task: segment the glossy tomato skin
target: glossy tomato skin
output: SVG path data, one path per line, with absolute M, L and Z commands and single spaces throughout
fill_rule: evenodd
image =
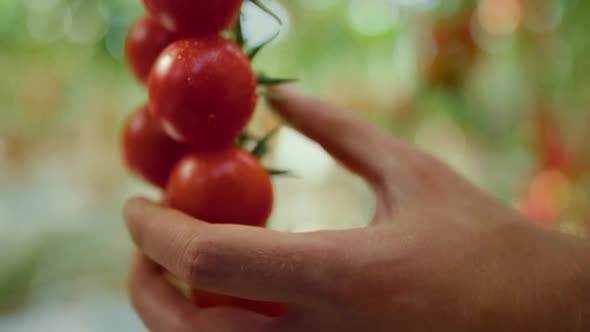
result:
M 234 42 L 217 36 L 210 36 L 205 38 L 180 40 L 171 45 L 161 54 L 153 68 L 149 82 L 150 103 L 153 114 L 161 119 L 168 135 L 177 140 L 191 145 L 197 149 L 212 149 L 231 145 L 242 131 L 254 113 L 257 99 L 257 86 L 256 77 L 250 65 L 248 58 Z
M 243 0 L 144 0 L 144 4 L 153 17 L 157 19 L 167 29 L 194 37 L 217 33 L 224 30 L 233 24 L 238 19 Z
M 191 300 L 202 308 L 227 307 L 235 307 L 240 308 L 270 317 L 278 317 L 282 315 L 285 309 L 284 305 L 277 303 L 265 302 L 243 299 L 216 294 L 201 290 L 192 289 L 191 292 Z
M 150 72 L 152 67 L 160 53 L 169 45 L 180 38 L 179 35 L 164 28 L 155 20 L 149 16 L 144 16 L 132 27 L 127 37 L 126 46 L 126 59 L 129 66 L 136 78 L 143 83 L 147 83 Z
M 170 178 L 166 191 L 166 200 L 170 207 L 177 209 L 196 218 L 210 223 L 239 224 L 264 227 L 271 213 L 273 202 L 273 194 L 271 177 L 254 156 L 241 148 L 233 146 L 214 151 L 192 153 L 183 158 L 175 168 Z
M 123 137 L 123 157 L 129 169 L 134 173 L 153 185 L 160 188 L 165 188 L 169 177 L 173 169 L 180 159 L 189 152 L 189 147 L 179 143 L 169 138 L 165 133 L 158 122 L 148 110 L 146 105 L 130 117 L 125 126 Z

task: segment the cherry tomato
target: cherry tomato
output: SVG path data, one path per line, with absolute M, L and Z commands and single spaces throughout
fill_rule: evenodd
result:
M 535 127 L 538 147 L 537 150 L 541 163 L 542 170 L 554 170 L 562 172 L 564 174 L 573 176 L 576 172 L 576 162 L 573 154 L 570 150 L 565 141 L 565 136 L 559 126 L 559 122 L 553 114 L 554 111 L 548 106 L 543 106 L 537 112 L 535 116 Z
M 194 37 L 219 32 L 231 25 L 239 18 L 242 0 L 144 0 L 144 4 L 153 17 L 154 17 L 167 29 L 189 35 Z
M 173 42 L 179 39 L 178 35 L 165 29 L 155 20 L 149 16 L 145 16 L 135 24 L 131 29 L 127 38 L 126 47 L 126 59 L 132 71 L 138 80 L 146 84 L 152 67 L 160 53 Z
M 141 110 L 133 114 L 129 119 L 124 130 L 123 141 L 123 156 L 128 168 L 136 174 L 157 187 L 164 188 L 174 167 L 181 158 L 189 152 L 189 148 L 169 138 L 162 129 L 158 122 L 148 111 L 147 106 L 144 106 Z
M 271 177 L 254 156 L 239 147 L 231 147 L 213 151 L 192 153 L 181 160 L 172 173 L 166 191 L 166 200 L 170 207 L 180 210 L 198 219 L 212 223 L 223 223 L 242 224 L 254 226 L 265 226 L 271 213 L 273 202 L 273 194 Z
M 468 73 L 470 69 L 475 62 L 479 53 L 479 49 L 473 36 L 471 30 L 471 13 L 467 13 L 449 21 L 439 22 L 433 29 L 432 34 L 434 45 L 436 49 L 436 53 L 432 61 L 426 69 L 426 75 L 430 82 L 445 86 L 455 86 L 461 83 Z
M 254 113 L 257 99 L 257 80 L 247 57 L 234 42 L 217 36 L 211 36 L 206 38 L 181 40 L 172 44 L 161 54 L 153 68 L 149 81 L 149 90 L 151 109 L 154 115 L 161 119 L 165 130 L 169 136 L 181 142 L 188 143 L 199 149 L 210 149 L 231 145 L 242 131 Z
M 283 313 L 285 308 L 282 304 L 249 300 L 232 297 L 211 293 L 206 291 L 193 289 L 191 292 L 191 297 L 192 301 L 202 308 L 225 307 L 233 307 L 240 308 L 271 317 L 278 317 Z

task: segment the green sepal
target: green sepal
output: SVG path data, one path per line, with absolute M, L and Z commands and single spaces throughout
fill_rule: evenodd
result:
M 271 16 L 281 25 L 283 24 L 283 23 L 280 17 L 269 8 L 263 3 L 259 0 L 250 0 L 250 1 L 266 13 Z
M 278 131 L 278 127 L 270 132 L 263 138 L 259 141 L 252 151 L 252 154 L 258 159 L 262 159 L 268 152 L 268 146 L 270 141 L 275 135 Z
M 257 139 L 249 133 L 248 132 L 244 132 L 242 133 L 241 133 L 237 140 L 238 145 L 243 146 L 247 143 L 250 142 L 257 141 Z
M 235 34 L 236 42 L 242 49 L 244 48 L 246 44 L 246 40 L 243 33 L 242 19 L 243 19 L 242 15 L 241 14 L 239 20 L 238 18 Z
M 258 85 L 270 86 L 275 85 L 290 83 L 296 82 L 299 80 L 295 79 L 286 79 L 272 78 L 263 73 L 258 73 L 257 76 Z
M 249 57 L 250 61 L 254 61 L 253 60 L 260 51 L 266 46 L 277 38 L 280 34 L 280 30 L 279 30 L 270 38 L 266 41 L 264 42 L 260 45 L 254 48 L 247 53 L 248 57 Z
M 278 176 L 293 177 L 297 178 L 299 176 L 295 175 L 292 171 L 287 170 L 271 169 L 267 169 L 267 172 L 272 176 Z

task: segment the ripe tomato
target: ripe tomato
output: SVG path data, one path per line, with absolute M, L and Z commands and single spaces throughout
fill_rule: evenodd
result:
M 446 21 L 440 22 L 435 26 L 432 32 L 433 41 L 436 49 L 436 53 L 432 61 L 426 69 L 426 75 L 430 82 L 445 86 L 455 86 L 461 83 L 468 73 L 472 66 L 476 62 L 479 50 L 471 31 L 471 26 L 470 13 L 460 15 L 460 16 L 449 22 Z
M 188 143 L 199 149 L 210 149 L 231 145 L 242 131 L 254 113 L 257 99 L 257 80 L 247 57 L 234 42 L 217 36 L 211 36 L 206 38 L 181 40 L 172 44 L 161 54 L 153 68 L 149 81 L 149 90 L 151 109 L 154 115 L 161 119 L 165 130 L 169 136 L 179 141 Z
M 271 213 L 273 202 L 273 194 L 271 177 L 252 154 L 238 147 L 230 147 L 223 149 L 205 152 L 191 153 L 181 160 L 172 173 L 166 191 L 166 201 L 170 207 L 180 210 L 198 219 L 212 223 L 225 223 L 242 224 L 254 226 L 265 226 Z
M 123 156 L 128 168 L 136 174 L 157 187 L 164 188 L 174 167 L 181 158 L 189 151 L 188 147 L 177 142 L 169 138 L 164 132 L 158 122 L 148 111 L 147 106 L 144 106 L 141 110 L 133 114 L 128 121 L 125 128 L 123 138 Z
M 149 16 L 145 16 L 132 27 L 128 35 L 126 45 L 126 59 L 133 73 L 139 81 L 146 83 L 148 79 L 150 71 L 158 56 L 166 47 L 179 38 L 178 34 L 168 31 L 155 20 Z
M 256 301 L 232 297 L 211 293 L 206 291 L 193 289 L 191 292 L 191 297 L 192 301 L 202 308 L 225 307 L 236 307 L 271 317 L 279 317 L 284 311 L 284 305 L 276 303 Z
M 222 31 L 236 21 L 240 14 L 242 0 L 144 0 L 144 4 L 153 17 L 157 18 L 160 23 L 165 27 L 170 30 L 179 32 L 193 36 L 201 36 Z
M 542 170 L 552 170 L 561 172 L 564 174 L 572 176 L 576 174 L 576 162 L 573 154 L 565 141 L 565 136 L 560 127 L 558 119 L 553 114 L 554 111 L 548 106 L 542 105 L 535 115 L 535 120 L 534 124 L 537 138 L 537 152 L 539 156 Z

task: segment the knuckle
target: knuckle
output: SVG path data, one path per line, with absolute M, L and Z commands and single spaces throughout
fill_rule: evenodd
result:
M 341 247 L 338 243 L 324 242 L 316 253 L 322 253 L 319 256 L 319 261 L 312 265 L 317 268 L 311 267 L 305 270 L 305 278 L 308 282 L 307 289 L 314 289 L 314 292 L 319 298 L 337 300 L 346 296 L 348 288 L 350 290 L 351 279 L 349 277 L 352 270 L 348 268 L 350 264 L 350 260 L 343 252 Z M 340 259 L 333 259 L 338 256 Z
M 223 276 L 223 258 L 220 244 L 213 239 L 202 236 L 191 241 L 190 241 L 183 256 L 185 276 L 189 282 L 200 285 L 207 285 L 220 278 Z

